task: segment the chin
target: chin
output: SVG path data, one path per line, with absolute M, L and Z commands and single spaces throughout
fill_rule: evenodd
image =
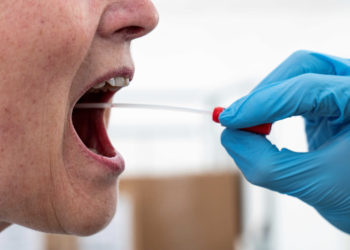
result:
M 81 236 L 89 236 L 99 232 L 103 229 L 108 226 L 115 214 L 116 210 L 116 199 L 112 199 L 105 202 L 101 201 L 102 204 L 97 205 L 88 207 L 82 207 L 75 209 L 76 213 L 72 213 L 72 210 L 68 211 L 59 222 L 63 229 L 60 233 L 76 235 Z
M 89 216 L 78 221 L 72 225 L 71 224 L 69 230 L 69 234 L 71 234 L 81 236 L 89 236 L 97 233 L 106 228 L 113 218 L 115 213 L 115 209 L 114 211 L 108 211 L 108 213 L 104 212 L 98 216 L 94 215 L 90 217 Z
M 114 177 L 109 181 L 99 177 L 91 179 L 91 173 L 85 176 L 80 172 L 74 174 L 65 172 L 64 176 L 61 172 L 61 178 L 55 178 L 55 189 L 50 197 L 50 201 L 52 209 L 50 213 L 51 225 L 52 230 L 48 230 L 52 233 L 69 234 L 73 235 L 88 236 L 97 233 L 106 227 L 111 221 L 115 215 L 117 204 L 117 181 Z M 84 166 L 88 169 L 95 169 L 91 166 Z M 57 177 L 58 173 L 54 176 Z

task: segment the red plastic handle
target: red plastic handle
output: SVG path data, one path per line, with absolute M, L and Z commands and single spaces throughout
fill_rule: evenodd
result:
M 271 131 L 272 123 L 268 123 L 268 124 L 257 125 L 257 126 L 247 128 L 243 128 L 242 130 L 258 134 L 267 135 L 269 135 Z M 219 116 L 225 108 L 221 107 L 215 107 L 212 114 L 212 118 L 214 122 L 219 123 Z

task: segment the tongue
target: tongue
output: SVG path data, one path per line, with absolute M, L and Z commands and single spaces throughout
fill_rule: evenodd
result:
M 112 157 L 116 155 L 116 153 L 112 145 L 109 140 L 106 130 L 103 118 L 104 109 L 74 109 L 72 118 L 75 129 L 81 139 L 88 148 L 93 149 L 99 154 L 108 157 Z

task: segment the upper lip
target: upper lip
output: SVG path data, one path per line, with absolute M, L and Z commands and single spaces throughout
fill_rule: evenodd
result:
M 80 93 L 74 101 L 74 106 L 81 97 L 90 89 L 94 86 L 100 83 L 107 81 L 112 78 L 119 77 L 121 77 L 128 78 L 130 82 L 133 79 L 134 71 L 133 67 L 128 67 L 124 66 L 124 67 L 113 69 L 109 71 L 103 75 L 98 77 L 94 80 L 86 85 L 84 87 Z

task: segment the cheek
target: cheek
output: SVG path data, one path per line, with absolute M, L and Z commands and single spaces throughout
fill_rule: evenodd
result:
M 6 110 L 0 110 L 2 127 L 11 126 L 16 127 L 29 125 L 36 130 L 41 126 L 61 126 L 68 101 L 68 95 L 74 76 L 85 56 L 92 40 L 97 20 L 87 7 L 89 1 L 75 1 L 39 0 L 35 1 L 25 0 L 9 1 L 3 0 L 0 6 L 8 11 L 0 12 L 0 32 L 1 36 L 0 43 L 0 92 L 0 107 L 9 110 L 12 114 L 17 113 L 16 118 L 11 117 L 11 122 L 6 121 Z M 43 122 L 38 127 L 37 122 Z M 12 2 L 11 6 L 5 4 Z
M 0 167 L 3 177 L 0 181 L 0 185 L 10 182 L 23 184 L 30 181 L 32 189 L 44 181 L 46 175 L 52 162 L 56 165 L 61 163 L 55 160 L 60 152 L 56 149 L 61 147 L 70 87 L 75 74 L 83 60 L 86 54 L 94 35 L 94 28 L 98 19 L 85 7 L 89 1 L 27 0 L 0 0 L 0 75 L 1 79 L 0 84 Z M 16 189 L 17 193 L 31 191 L 23 189 Z M 41 174 L 42 178 L 38 181 L 38 170 Z M 21 171 L 21 176 L 17 172 Z M 21 170 L 24 166 L 25 171 Z
M 2 60 L 0 71 L 3 75 L 9 75 L 5 78 L 9 78 L 14 74 L 5 74 L 19 68 L 21 72 L 20 76 L 33 77 L 35 78 L 39 76 L 46 80 L 54 80 L 58 78 L 63 78 L 74 73 L 77 69 L 88 49 L 94 33 L 93 28 L 95 21 L 91 13 L 86 13 L 84 4 L 87 1 L 78 1 L 74 4 L 63 1 L 45 0 L 47 1 L 27 1 L 32 3 L 31 5 L 20 3 L 24 1 L 16 1 L 8 12 L 3 13 L 0 17 L 0 32 L 2 36 L 0 43 L 1 48 L 5 48 L 0 51 L 0 57 Z M 43 84 L 42 83 L 30 82 L 32 87 Z

